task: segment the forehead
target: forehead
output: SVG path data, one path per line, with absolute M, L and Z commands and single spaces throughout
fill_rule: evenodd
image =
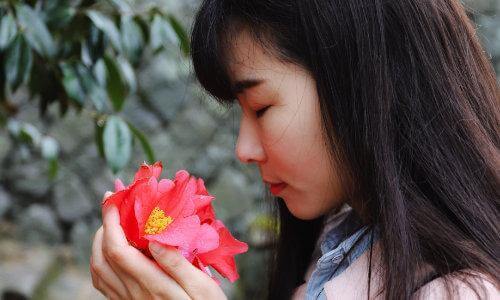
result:
M 242 30 L 233 36 L 232 40 L 228 44 L 227 51 L 226 52 L 228 56 L 228 65 L 227 65 L 230 77 L 233 82 L 236 81 L 251 78 L 264 78 L 269 76 L 270 74 L 283 69 L 283 65 L 270 50 L 264 49 L 259 42 L 258 43 L 247 30 Z

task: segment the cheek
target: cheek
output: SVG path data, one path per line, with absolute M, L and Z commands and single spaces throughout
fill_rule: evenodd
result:
M 286 112 L 280 114 L 276 113 L 269 115 L 267 119 L 262 120 L 262 124 L 261 138 L 270 162 L 275 169 L 280 168 L 276 171 L 279 175 L 290 177 L 289 180 L 303 180 L 308 178 L 311 169 L 318 171 L 318 167 L 324 167 L 324 163 L 326 152 L 324 149 L 323 141 L 319 127 L 311 118 L 303 115 Z M 288 178 L 281 178 L 285 180 Z

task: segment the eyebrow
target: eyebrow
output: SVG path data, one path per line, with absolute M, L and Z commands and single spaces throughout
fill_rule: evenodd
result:
M 236 95 L 240 94 L 245 90 L 252 88 L 259 85 L 265 81 L 261 79 L 246 79 L 244 80 L 240 80 L 235 82 L 232 87 L 233 94 Z

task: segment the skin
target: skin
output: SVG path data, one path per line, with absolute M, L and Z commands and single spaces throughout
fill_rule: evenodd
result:
M 237 95 L 242 114 L 239 134 L 236 147 L 236 155 L 242 163 L 255 163 L 258 167 L 263 181 L 273 183 L 283 182 L 288 185 L 278 196 L 283 199 L 291 213 L 298 218 L 306 220 L 315 218 L 340 207 L 344 200 L 344 192 L 339 180 L 339 168 L 330 160 L 322 129 L 318 97 L 314 80 L 306 70 L 298 65 L 282 62 L 267 52 L 243 30 L 232 45 L 229 68 L 234 85 L 238 86 L 237 82 L 258 79 L 262 83 L 243 90 Z M 266 111 L 258 111 L 266 107 Z
M 239 134 L 235 154 L 242 163 L 254 163 L 258 166 L 263 180 L 269 183 L 285 182 L 287 186 L 279 194 L 292 214 L 298 218 L 306 220 L 315 218 L 343 205 L 344 192 L 339 181 L 338 168 L 330 159 L 321 128 L 319 104 L 314 80 L 307 71 L 297 65 L 283 63 L 264 50 L 243 30 L 237 37 L 230 50 L 230 73 L 234 83 L 249 80 L 259 80 L 259 84 L 241 90 L 237 95 L 239 106 L 242 110 Z M 90 268 L 94 287 L 110 299 L 227 299 L 222 290 L 210 277 L 190 264 L 183 256 L 174 250 L 163 247 L 161 252 L 155 252 L 150 246 L 155 262 L 147 258 L 139 251 L 128 244 L 119 222 L 119 216 L 116 207 L 112 206 L 103 211 L 103 226 L 96 232 L 93 244 Z M 257 112 L 266 107 L 265 111 Z

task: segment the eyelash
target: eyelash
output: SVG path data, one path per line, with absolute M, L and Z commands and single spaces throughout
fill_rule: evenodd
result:
M 257 118 L 260 118 L 270 106 L 267 106 L 263 108 L 256 111 L 256 114 Z

